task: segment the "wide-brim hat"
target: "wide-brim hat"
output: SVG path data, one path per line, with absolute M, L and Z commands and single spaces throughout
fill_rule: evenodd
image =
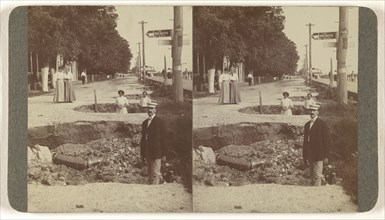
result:
M 313 110 L 317 110 L 321 107 L 318 105 L 308 105 L 310 106 L 306 109 Z

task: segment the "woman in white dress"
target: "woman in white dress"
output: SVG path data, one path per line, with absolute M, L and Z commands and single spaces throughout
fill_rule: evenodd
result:
M 287 97 L 289 97 L 289 93 L 287 92 L 283 92 L 283 94 L 284 98 L 282 99 L 281 100 L 281 106 L 282 110 L 281 111 L 283 115 L 292 115 L 292 111 L 291 108 L 293 108 L 292 100 L 289 98 Z
M 221 91 L 220 96 L 218 102 L 224 104 L 229 104 L 230 102 L 230 76 L 228 72 L 228 69 L 225 69 L 224 73 L 220 76 L 221 84 Z
M 64 92 L 65 102 L 71 102 L 76 101 L 76 99 L 74 89 L 72 83 L 73 76 L 70 70 L 68 70 L 64 76 Z
M 56 76 L 52 77 L 56 79 L 56 83 L 54 96 L 53 101 L 56 102 L 64 102 L 65 100 L 64 87 L 65 89 L 64 82 L 64 68 L 62 67 L 60 67 L 58 71 L 54 75 Z
M 119 96 L 117 98 L 116 96 L 116 101 L 115 103 L 117 107 L 116 110 L 117 113 L 128 113 L 127 108 L 125 108 L 129 106 L 127 98 L 124 96 L 124 92 L 123 90 L 119 90 L 118 92 Z
M 241 102 L 240 93 L 238 89 L 237 83 L 238 81 L 238 75 L 236 74 L 232 71 L 229 78 L 230 78 L 230 103 L 235 104 L 239 103 Z

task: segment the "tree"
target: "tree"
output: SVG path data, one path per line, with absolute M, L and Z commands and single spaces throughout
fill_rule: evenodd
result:
M 296 50 L 296 46 L 292 41 L 287 38 L 283 32 L 285 18 L 280 7 L 194 7 L 194 53 L 205 54 L 209 68 L 221 67 L 223 56 L 229 57 L 232 63 L 244 62 L 246 65 L 247 70 L 252 70 L 260 75 L 269 75 L 280 76 L 284 74 L 294 74 L 297 66 L 297 62 L 299 58 Z
M 62 55 L 65 61 L 78 61 L 81 68 L 89 70 L 96 74 L 101 72 L 111 74 L 114 72 L 125 72 L 129 69 L 132 56 L 128 42 L 120 36 L 116 29 L 116 20 L 118 17 L 113 6 L 35 6 L 29 7 L 28 16 L 29 21 L 28 30 L 29 50 L 39 54 L 39 59 L 44 67 L 55 66 L 56 62 L 56 57 L 58 54 Z

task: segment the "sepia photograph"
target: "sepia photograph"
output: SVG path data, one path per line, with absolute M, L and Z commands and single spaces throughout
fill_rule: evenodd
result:
M 151 6 L 28 6 L 28 195 L 28 212 L 80 212 L 109 213 L 118 212 L 151 213 L 155 212 L 170 213 L 192 212 L 191 166 L 192 116 L 192 6 Z
M 195 212 L 216 213 L 345 213 L 358 211 L 358 159 L 357 136 L 358 75 L 358 64 L 358 7 L 253 7 L 199 6 L 193 8 L 193 177 L 193 208 Z
M 64 218 L 69 214 L 77 218 L 168 218 L 172 219 L 197 218 L 262 218 L 271 219 L 300 218 L 346 218 L 377 217 L 384 214 L 383 181 L 382 135 L 383 101 L 383 65 L 384 5 L 347 2 L 315 3 L 241 2 L 123 1 L 86 4 L 79 1 L 75 4 L 52 2 L 43 5 L 26 3 L 2 10 L 1 33 L 5 46 L 2 50 L 4 64 L 2 78 L 3 105 L 1 119 L 5 117 L 1 153 L 1 183 L 1 211 L 5 218 L 20 216 L 35 218 Z

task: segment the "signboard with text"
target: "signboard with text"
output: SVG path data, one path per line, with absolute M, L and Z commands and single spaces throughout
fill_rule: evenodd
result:
M 337 32 L 323 32 L 319 33 L 314 33 L 310 36 L 315 40 L 319 40 L 336 39 L 337 37 Z
M 164 30 L 151 30 L 146 33 L 147 36 L 151 38 L 167 37 L 171 37 L 172 33 L 172 29 L 166 29 Z

